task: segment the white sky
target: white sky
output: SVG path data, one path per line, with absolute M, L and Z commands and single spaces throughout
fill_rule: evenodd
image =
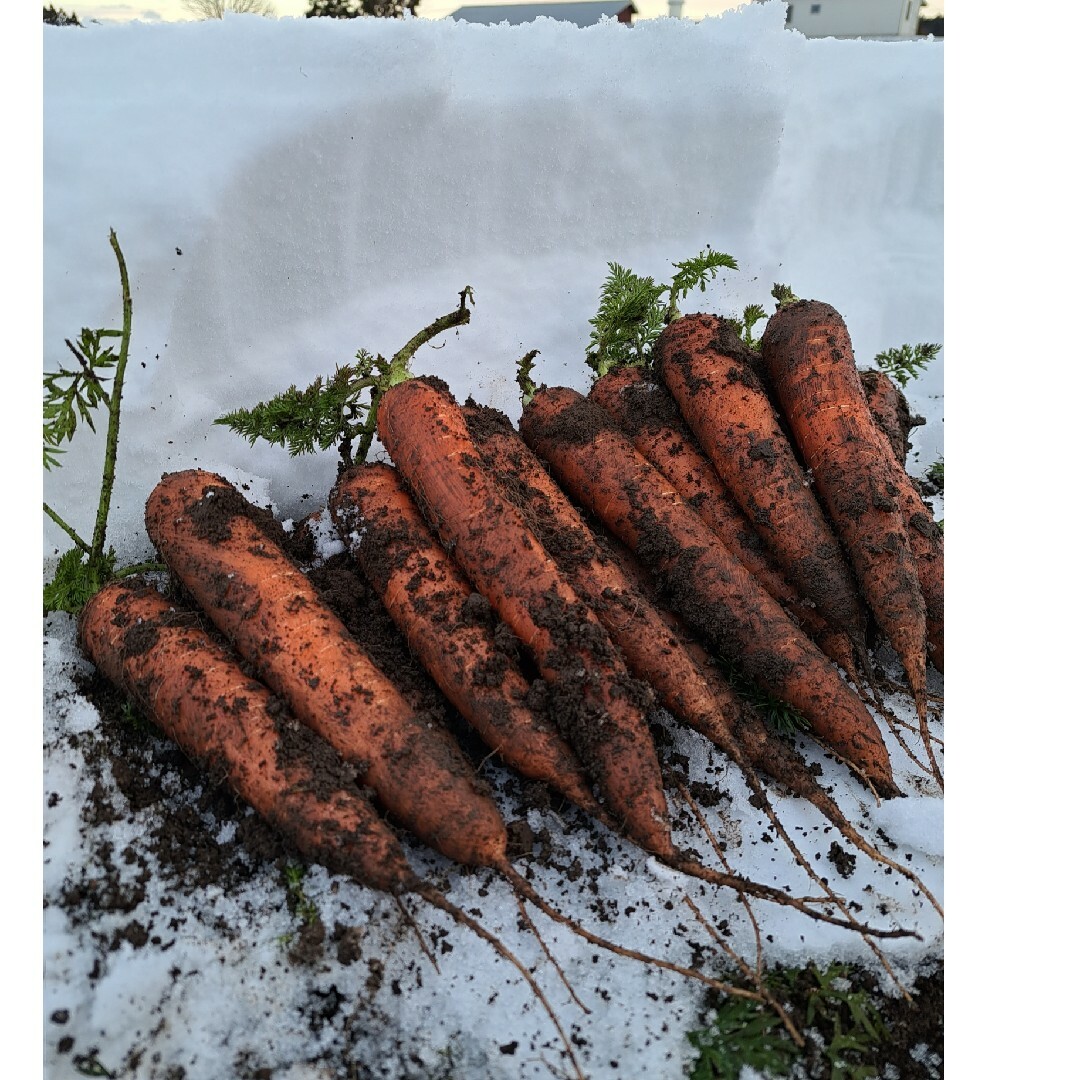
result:
M 69 12 L 74 11 L 83 23 L 93 18 L 102 21 L 182 21 L 190 18 L 181 0 L 150 0 L 146 3 L 78 3 L 73 0 L 63 0 L 59 3 L 53 5 Z M 422 17 L 441 18 L 466 3 L 481 2 L 494 4 L 522 2 L 522 0 L 420 0 L 419 13 Z M 694 19 L 717 14 L 739 6 L 744 0 L 686 0 L 683 10 L 684 17 Z M 302 17 L 310 8 L 310 0 L 273 0 L 279 17 Z M 668 10 L 667 0 L 634 0 L 639 13 L 638 18 L 650 18 L 666 15 Z M 944 14 L 944 0 L 927 3 L 926 15 Z

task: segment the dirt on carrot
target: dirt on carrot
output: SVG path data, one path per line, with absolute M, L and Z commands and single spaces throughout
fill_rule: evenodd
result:
M 832 666 L 652 466 L 638 452 L 598 406 L 567 388 L 546 388 L 536 394 L 522 416 L 521 430 L 527 444 L 549 463 L 567 492 L 602 518 L 610 530 L 660 576 L 672 607 L 718 651 L 765 689 L 794 706 L 836 751 L 861 769 L 882 794 L 897 793 L 887 752 L 872 717 Z
M 108 586 L 89 601 L 80 618 L 79 638 L 89 658 L 143 707 L 169 736 L 201 763 L 219 783 L 225 781 L 306 856 L 385 892 L 397 893 L 415 888 L 416 879 L 395 836 L 357 787 L 355 770 L 346 766 L 324 742 L 300 726 L 266 687 L 243 672 L 240 662 L 201 629 L 195 612 L 176 608 L 152 586 L 142 581 L 121 581 Z
M 652 696 L 647 687 L 631 678 L 595 614 L 576 596 L 517 508 L 504 497 L 484 469 L 460 407 L 445 388 L 420 378 L 400 383 L 383 394 L 378 413 L 379 437 L 404 477 L 418 507 L 474 585 L 529 650 L 548 684 L 553 716 L 608 803 L 609 812 L 649 851 L 670 852 L 666 799 L 644 715 Z
M 866 654 L 866 614 L 838 540 L 830 529 L 755 371 L 757 358 L 740 338 L 734 324 L 715 316 L 699 314 L 676 319 L 662 332 L 654 348 L 657 371 L 673 395 L 682 414 L 704 452 L 792 584 L 836 630 L 846 635 L 864 671 L 869 666 Z
M 782 571 L 690 431 L 666 386 L 652 382 L 641 367 L 624 366 L 613 370 L 595 382 L 587 395 L 608 412 L 641 454 L 659 470 L 692 509 L 696 511 L 753 576 L 833 661 L 853 678 L 858 678 L 859 667 L 849 638 L 833 628 L 784 576 Z
M 371 463 L 350 469 L 339 478 L 329 500 L 338 529 L 410 646 L 447 697 L 494 751 L 525 775 L 546 782 L 585 811 L 601 814 L 582 767 L 547 715 L 531 708 L 530 687 L 517 663 L 518 648 L 507 627 L 496 619 L 492 608 L 442 548 L 412 500 L 397 470 L 387 464 Z
M 832 525 L 844 545 L 863 596 L 876 622 L 904 664 L 921 721 L 926 722 L 926 609 L 899 501 L 900 489 L 892 455 L 870 414 L 846 326 L 836 309 L 819 301 L 802 300 L 781 306 L 770 318 L 761 342 L 762 363 Z
M 146 529 L 163 557 L 208 615 L 254 668 L 258 676 L 289 701 L 297 716 L 328 741 L 359 770 L 386 809 L 413 832 L 455 861 L 481 864 L 505 851 L 505 831 L 501 818 L 448 732 L 435 726 L 432 719 L 416 713 L 388 678 L 375 666 L 323 602 L 300 569 L 249 515 L 236 490 L 219 476 L 195 470 L 165 476 L 147 502 Z M 446 806 L 457 805 L 457 814 L 447 816 Z

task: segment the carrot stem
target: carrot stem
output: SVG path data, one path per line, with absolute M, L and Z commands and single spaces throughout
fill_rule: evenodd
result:
M 120 350 L 113 379 L 112 391 L 108 400 L 109 420 L 107 429 L 105 459 L 98 508 L 93 537 L 91 558 L 99 557 L 104 550 L 108 515 L 114 483 L 120 419 L 122 388 L 129 352 L 132 324 L 132 302 L 127 267 L 115 231 L 110 228 L 110 242 L 117 260 L 121 282 L 123 314 L 123 325 L 120 334 Z
M 43 502 L 43 511 L 71 538 L 78 548 L 88 555 L 92 555 L 92 549 L 60 515 L 50 507 L 48 503 Z

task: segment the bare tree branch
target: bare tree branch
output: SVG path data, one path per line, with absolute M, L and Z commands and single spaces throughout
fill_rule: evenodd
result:
M 214 19 L 222 19 L 225 13 L 246 14 L 255 14 L 270 17 L 276 17 L 276 9 L 270 0 L 181 0 L 183 8 L 199 20 Z

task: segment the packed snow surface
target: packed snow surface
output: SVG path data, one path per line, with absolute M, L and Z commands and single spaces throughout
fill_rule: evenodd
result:
M 131 274 L 135 319 L 109 539 L 125 562 L 148 556 L 142 506 L 162 472 L 197 466 L 247 478 L 249 493 L 295 521 L 323 503 L 337 471 L 333 452 L 300 459 L 212 424 L 218 415 L 332 371 L 362 348 L 388 356 L 473 286 L 472 323 L 419 352 L 414 368 L 518 419 L 515 360 L 538 348 L 537 381 L 588 389 L 584 349 L 609 261 L 667 280 L 673 263 L 711 245 L 740 263 L 685 306 L 730 315 L 768 299 L 774 281 L 843 312 L 862 367 L 891 345 L 942 341 L 942 44 L 807 40 L 784 29 L 784 4 L 772 2 L 695 24 L 666 20 L 580 29 L 550 21 L 510 28 L 423 21 L 229 18 L 211 23 L 44 28 L 44 366 L 67 363 L 64 337 L 120 322 L 119 282 L 107 235 L 115 228 Z M 75 1054 L 123 1076 L 209 1080 L 227 1076 L 344 1077 L 343 1060 L 363 1061 L 362 1075 L 508 1078 L 560 1075 L 568 1068 L 554 1028 L 515 969 L 439 912 L 410 905 L 422 934 L 445 941 L 436 972 L 393 901 L 314 866 L 302 885 L 325 925 L 355 932 L 361 960 L 327 950 L 316 963 L 292 964 L 284 940 L 296 931 L 279 869 L 269 865 L 240 889 L 178 889 L 145 865 L 151 812 L 127 804 L 106 766 L 93 765 L 98 715 L 70 680 L 85 667 L 66 616 L 45 622 L 45 1063 L 49 1075 L 68 1075 Z M 537 915 L 541 932 L 591 1014 L 573 1004 L 500 881 L 413 851 L 415 864 L 534 968 L 590 1077 L 681 1076 L 691 1055 L 685 1032 L 700 1025 L 704 987 L 604 953 Z M 549 837 L 545 858 L 529 861 L 537 886 L 566 911 L 617 942 L 684 963 L 721 964 L 683 896 L 730 930 L 729 945 L 753 961 L 754 929 L 737 897 L 691 882 L 608 835 L 604 860 L 579 838 L 585 822 L 530 809 L 528 825 Z M 861 856 L 844 880 L 826 859 L 836 832 L 804 804 L 775 791 L 773 804 L 812 862 L 871 918 L 920 932 L 880 946 L 902 975 L 942 950 L 942 920 L 909 883 Z M 941 793 L 886 732 L 904 799 L 878 807 L 844 769 L 809 745 L 838 803 L 872 840 L 883 834 L 940 899 L 943 885 Z M 692 779 L 728 793 L 705 811 L 736 870 L 804 896 L 815 889 L 755 810 L 736 771 L 698 737 L 669 725 Z M 858 936 L 755 902 L 767 961 L 842 958 L 878 963 Z M 85 536 L 92 531 L 103 442 L 86 429 L 45 482 L 45 499 Z M 102 841 L 130 851 L 135 907 L 78 921 L 59 900 L 77 884 L 89 888 Z M 914 431 L 909 470 L 920 473 L 944 453 L 942 358 L 907 387 L 912 406 L 929 422 Z M 678 841 L 716 860 L 692 816 L 673 803 Z M 79 815 L 96 783 L 113 799 L 113 821 Z M 44 532 L 45 573 L 69 541 L 47 520 Z M 177 786 L 176 807 L 190 806 L 197 793 Z M 914 721 L 908 701 L 891 698 L 897 716 Z

